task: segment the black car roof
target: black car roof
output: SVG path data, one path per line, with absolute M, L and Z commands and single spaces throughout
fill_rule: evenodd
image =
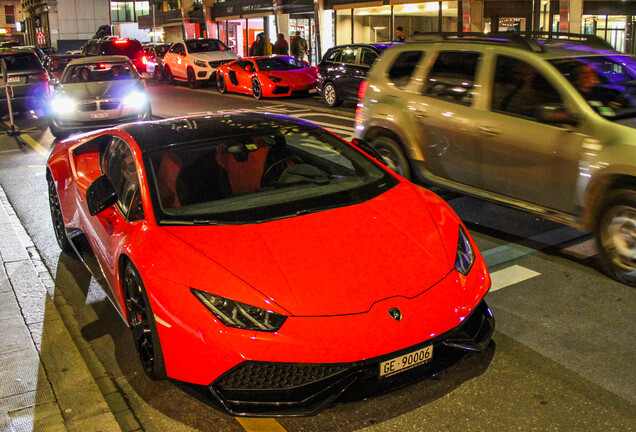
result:
M 279 129 L 302 126 L 307 127 L 318 127 L 309 122 L 285 116 L 265 113 L 241 112 L 166 119 L 148 122 L 134 123 L 122 126 L 122 129 L 129 133 L 137 143 L 143 153 L 171 145 L 193 142 L 209 139 L 222 139 L 245 134 L 253 135 L 272 133 Z

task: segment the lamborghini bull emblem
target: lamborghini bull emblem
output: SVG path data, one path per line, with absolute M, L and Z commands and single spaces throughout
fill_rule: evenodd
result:
M 401 321 L 402 317 L 401 311 L 397 308 L 391 308 L 393 309 L 389 309 L 388 312 L 391 317 L 397 321 Z

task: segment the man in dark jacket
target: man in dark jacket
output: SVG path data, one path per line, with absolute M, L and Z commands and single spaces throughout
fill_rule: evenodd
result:
M 300 31 L 296 31 L 296 37 L 292 40 L 291 47 L 291 52 L 294 57 L 299 60 L 306 60 L 306 54 L 308 50 L 308 44 L 306 40 L 302 37 Z

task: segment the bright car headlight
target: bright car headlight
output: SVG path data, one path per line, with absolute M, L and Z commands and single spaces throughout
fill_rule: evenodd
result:
M 193 63 L 196 66 L 204 68 L 208 66 L 208 65 L 205 61 L 199 60 L 194 60 Z
M 287 317 L 277 313 L 222 297 L 218 296 L 191 288 L 192 293 L 226 326 L 249 330 L 272 332 L 278 331 L 285 321 Z
M 76 104 L 71 98 L 67 97 L 57 97 L 51 100 L 51 107 L 52 111 L 59 114 L 63 114 L 71 112 L 75 109 Z
M 475 259 L 475 255 L 474 250 L 467 235 L 460 224 L 459 229 L 458 242 L 455 263 L 454 269 L 467 276 L 473 264 Z
M 148 102 L 148 95 L 144 92 L 136 91 L 124 97 L 123 102 L 124 107 L 131 107 L 136 109 L 140 109 L 146 106 Z
M 269 76 L 268 78 L 274 82 L 277 83 L 282 81 L 282 79 L 278 77 Z

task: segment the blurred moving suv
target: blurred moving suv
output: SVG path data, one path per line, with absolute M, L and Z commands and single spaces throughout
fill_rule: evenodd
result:
M 143 80 L 128 58 L 123 56 L 98 56 L 75 59 L 68 64 L 51 99 L 48 121 L 49 127 L 54 136 L 60 138 L 75 132 L 91 130 L 133 121 L 150 119 L 152 116 L 150 103 Z
M 175 43 L 164 56 L 163 65 L 164 78 L 173 83 L 176 80 L 185 80 L 191 88 L 197 88 L 202 85 L 216 80 L 216 68 L 221 65 L 238 58 L 237 54 L 228 48 L 224 43 L 217 39 L 190 39 Z
M 147 59 L 144 54 L 142 45 L 138 40 L 129 38 L 124 38 L 116 36 L 106 36 L 96 39 L 91 39 L 82 47 L 82 54 L 86 56 L 109 56 L 122 55 L 128 57 L 135 67 L 140 73 L 145 72 Z
M 5 61 L 7 68 L 7 84 L 11 89 L 11 104 L 13 111 L 26 111 L 45 107 L 46 101 L 50 93 L 49 82 L 49 76 L 38 57 L 32 50 L 14 47 L 0 50 L 0 59 Z M 0 117 L 8 112 L 8 106 L 4 81 L 0 78 Z
M 371 143 L 392 169 L 403 176 L 536 213 L 544 217 L 595 233 L 601 262 L 605 270 L 619 281 L 636 287 L 636 59 L 615 51 L 602 39 L 587 35 L 559 34 L 560 39 L 552 39 L 547 33 L 505 34 L 441 34 L 422 36 L 425 40 L 388 49 L 370 71 L 367 84 L 363 87 L 356 120 L 356 136 Z

